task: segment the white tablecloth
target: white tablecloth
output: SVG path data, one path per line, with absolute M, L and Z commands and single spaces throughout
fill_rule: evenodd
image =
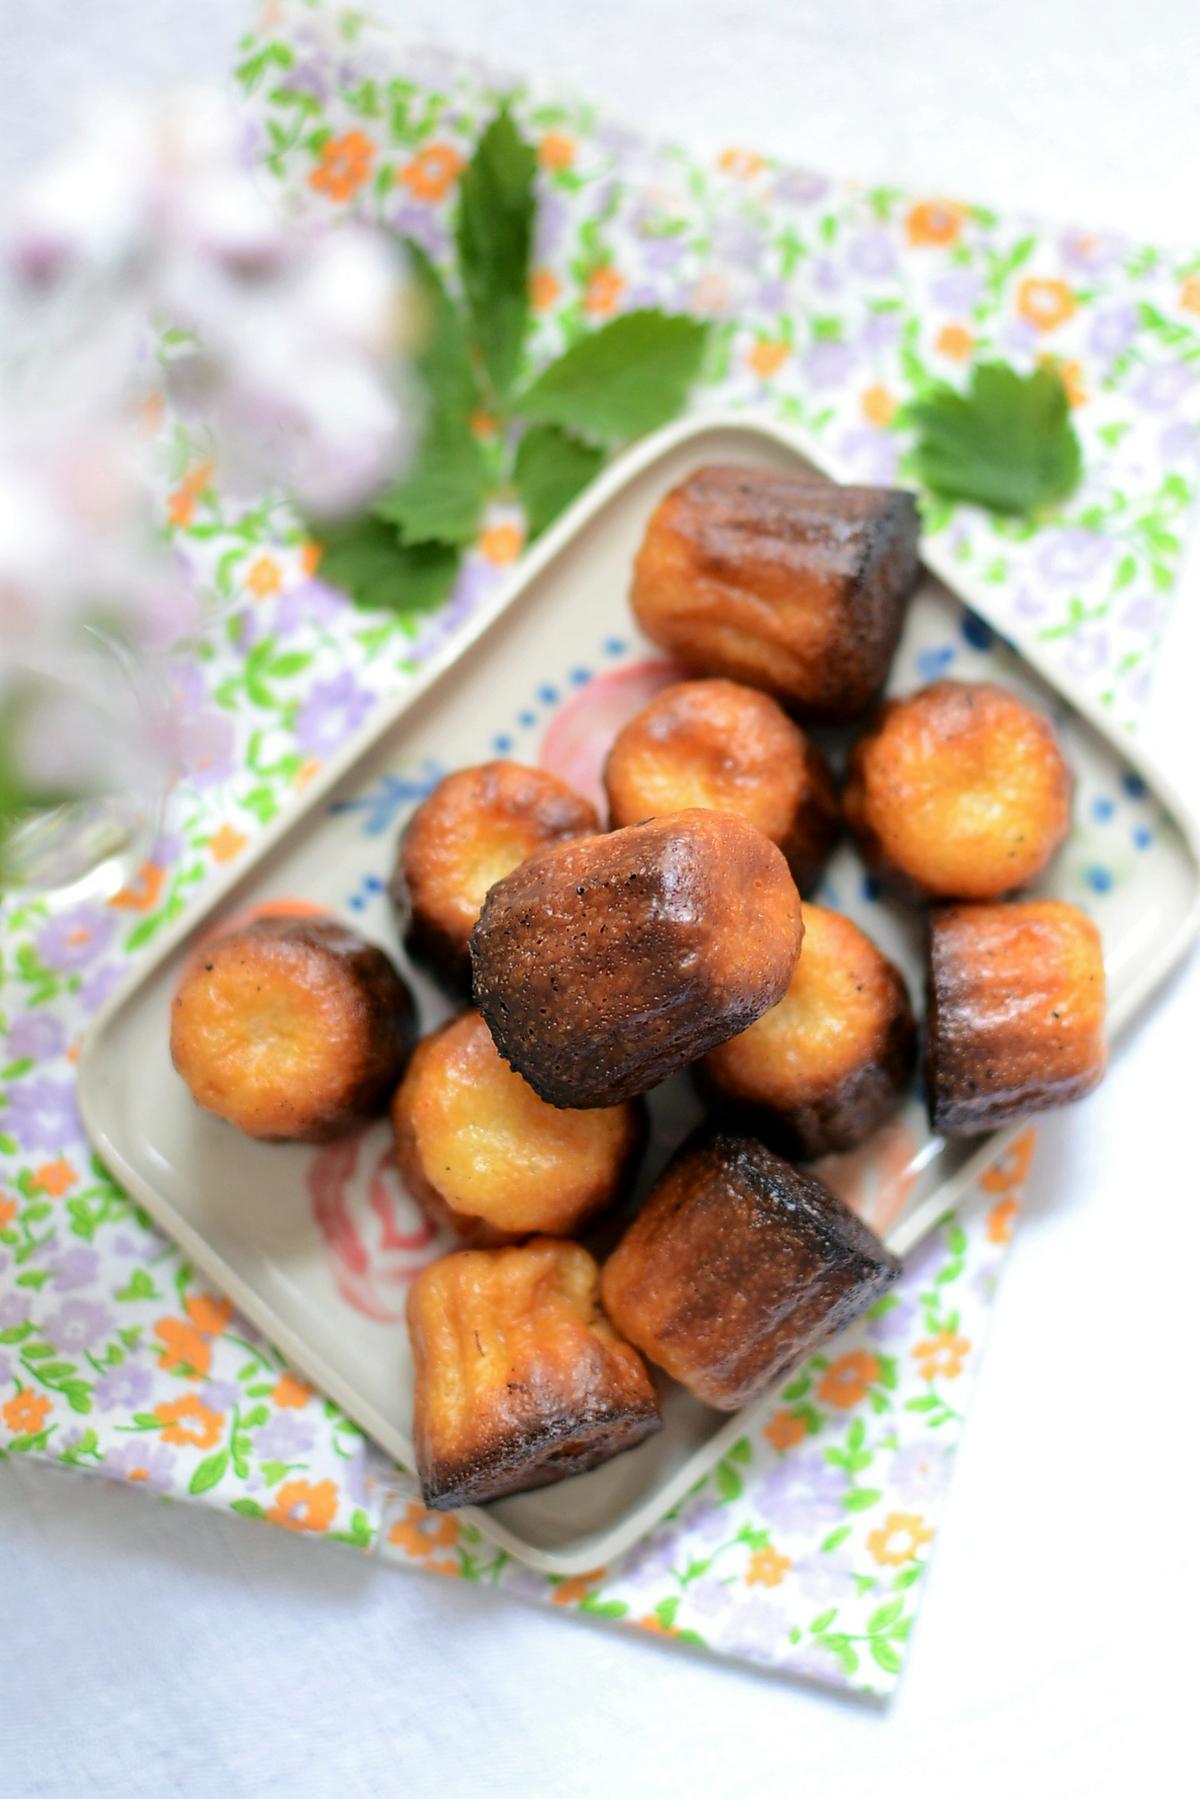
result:
M 1181 1783 L 1191 1759 L 1190 1681 L 1200 1580 L 1190 1463 L 1196 1352 L 1192 1323 L 1200 1228 L 1193 1140 L 1200 964 L 1194 961 L 1126 1041 L 1101 1095 L 1045 1129 L 1029 1203 L 1008 1271 L 905 1682 L 886 1715 L 451 1583 L 376 1569 L 349 1553 L 28 1465 L 0 1467 L 0 1795 L 288 1795 L 722 1793 L 869 1795 L 1127 1795 L 1143 1783 L 1150 1745 Z M 453 8 L 376 6 L 403 14 L 413 37 L 438 38 L 515 68 L 537 65 L 641 126 L 697 141 L 751 143 L 799 160 L 1176 240 L 1200 239 L 1194 192 L 1200 137 L 1195 95 L 1200 19 L 1194 0 L 892 0 L 618 0 L 568 11 L 559 0 L 458 0 Z M 8 0 L 0 9 L 0 192 L 61 138 L 89 89 L 224 76 L 244 0 Z M 1165 650 L 1146 739 L 1200 811 L 1196 678 L 1200 665 L 1200 570 L 1194 562 Z

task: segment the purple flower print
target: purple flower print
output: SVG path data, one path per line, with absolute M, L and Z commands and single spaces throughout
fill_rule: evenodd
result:
M 936 1442 L 925 1440 L 908 1444 L 896 1454 L 892 1464 L 889 1484 L 894 1486 L 898 1499 L 918 1510 L 928 1511 L 941 1495 L 949 1476 L 951 1461 L 951 1451 Z
M 6 1048 L 8 1060 L 29 1059 L 36 1062 L 48 1060 L 60 1054 L 66 1043 L 66 1035 L 60 1021 L 43 1011 L 21 1015 L 8 1032 Z
M 98 1010 L 120 983 L 127 970 L 121 963 L 115 962 L 105 965 L 89 974 L 81 985 L 78 996 L 83 1007 L 89 1013 Z
M 1048 609 L 1047 602 L 1039 592 L 1023 586 L 1016 590 L 1014 597 L 1014 608 L 1019 617 L 1031 620 L 1044 617 Z
M 864 321 L 858 333 L 858 343 L 865 352 L 869 352 L 891 349 L 898 343 L 902 333 L 901 316 L 895 312 L 879 312 L 870 314 Z
M 644 239 L 641 258 L 644 269 L 649 273 L 665 273 L 677 267 L 685 254 L 685 245 L 679 236 L 658 236 Z
M 71 1291 L 90 1285 L 95 1279 L 100 1267 L 100 1259 L 97 1251 L 82 1245 L 75 1245 L 56 1258 L 52 1283 L 53 1290 L 57 1292 Z
M 1134 397 L 1147 411 L 1170 411 L 1195 380 L 1193 373 L 1184 365 L 1175 363 L 1163 363 L 1146 370 L 1132 390 Z
M 980 303 L 983 293 L 983 281 L 978 273 L 964 268 L 956 268 L 938 277 L 931 285 L 930 296 L 937 305 L 957 313 L 968 312 Z
M 1038 341 L 1038 333 L 1035 327 L 1024 319 L 1013 319 L 1006 324 L 1000 334 L 1000 345 L 1007 354 L 1031 353 Z
M 814 1448 L 798 1454 L 782 1457 L 768 1472 L 756 1489 L 759 1511 L 768 1524 L 780 1529 L 811 1532 L 842 1518 L 845 1477 L 842 1472 L 830 1466 L 819 1449 Z
M 1123 627 L 1152 637 L 1156 636 L 1161 627 L 1165 608 L 1161 596 L 1144 594 L 1132 598 L 1122 612 L 1119 622 Z
M 890 485 L 895 477 L 899 459 L 899 448 L 893 436 L 888 433 L 867 427 L 857 427 L 844 433 L 837 443 L 838 450 L 851 466 L 855 474 L 871 485 Z
M 1065 657 L 1065 665 L 1070 673 L 1082 679 L 1091 677 L 1107 666 L 1109 655 L 1109 635 L 1103 628 L 1091 631 L 1081 631 L 1069 639 Z
M 554 191 L 540 193 L 538 203 L 535 236 L 535 261 L 543 262 L 552 257 L 560 244 L 569 220 L 569 209 L 562 195 Z
M 779 172 L 773 184 L 774 197 L 786 204 L 814 205 L 827 193 L 829 185 L 827 178 L 815 172 L 801 169 L 790 169 Z
M 374 703 L 372 693 L 357 682 L 348 668 L 331 679 L 313 684 L 302 705 L 297 719 L 297 739 L 306 754 L 324 756 L 335 750 L 367 717 Z
M 823 340 L 813 344 L 804 357 L 804 370 L 809 385 L 816 389 L 825 389 L 842 385 L 856 364 L 856 354 L 851 346 L 843 342 L 831 340 Z
M 396 207 L 389 222 L 398 233 L 412 239 L 435 262 L 440 262 L 445 256 L 450 241 L 446 221 L 439 211 L 427 203 L 410 201 Z
M 760 284 L 754 297 L 754 304 L 760 310 L 767 313 L 781 312 L 788 306 L 788 291 L 785 282 L 778 278 L 771 278 Z
M 215 1380 L 207 1383 L 200 1391 L 199 1397 L 213 1411 L 228 1412 L 243 1399 L 241 1389 L 235 1382 Z
M 136 1438 L 108 1452 L 100 1466 L 100 1472 L 110 1478 L 144 1483 L 158 1492 L 171 1488 L 176 1459 L 174 1453 L 164 1445 L 143 1437 Z
M 625 305 L 629 311 L 654 307 L 660 304 L 661 296 L 650 282 L 642 282 L 632 285 L 625 296 Z
M 1167 463 L 1193 461 L 1200 455 L 1200 427 L 1179 420 L 1169 425 L 1163 430 L 1159 439 L 1159 453 Z
M 77 1354 L 92 1348 L 107 1337 L 114 1329 L 115 1320 L 107 1308 L 94 1302 L 81 1299 L 73 1299 L 65 1302 L 58 1310 L 45 1318 L 42 1328 L 47 1339 L 59 1352 Z
M 342 1468 L 342 1479 L 345 1492 L 353 1505 L 365 1506 L 369 1498 L 368 1487 L 366 1445 L 360 1442 Z
M 1068 267 L 1090 274 L 1095 274 L 1110 267 L 1124 256 L 1128 248 L 1128 240 L 1115 234 L 1102 235 L 1073 230 L 1065 233 L 1060 241 L 1060 253 Z
M 687 1590 L 687 1603 L 690 1612 L 704 1620 L 713 1620 L 725 1616 L 736 1602 L 738 1591 L 734 1582 L 727 1582 L 714 1573 L 698 1582 Z
M 7 1092 L 7 1104 L 0 1112 L 0 1128 L 12 1134 L 26 1151 L 59 1151 L 82 1134 L 76 1105 L 74 1083 L 45 1077 L 33 1076 L 10 1086 Z
M 17 1328 L 28 1321 L 32 1307 L 31 1297 L 21 1291 L 11 1291 L 0 1296 L 0 1329 L 8 1330 Z
M 897 266 L 895 246 L 889 234 L 881 230 L 862 232 L 852 240 L 847 252 L 847 264 L 859 275 L 869 279 L 880 279 L 893 275 Z
M 1113 541 L 1104 534 L 1076 527 L 1046 531 L 1043 535 L 1036 566 L 1040 575 L 1052 584 L 1075 586 L 1092 578 L 1106 565 L 1113 553 Z
M 84 967 L 104 950 L 115 931 L 115 920 L 112 912 L 98 906 L 85 904 L 68 909 L 51 920 L 43 927 L 36 940 L 37 953 L 50 968 L 63 973 L 74 972 Z
M 286 638 L 307 623 L 322 626 L 330 625 L 346 613 L 346 601 L 339 591 L 316 577 L 290 586 L 278 596 L 274 620 L 274 632 L 277 637 Z
M 687 1559 L 687 1553 L 682 1547 L 673 1530 L 668 1530 L 662 1534 L 649 1539 L 631 1559 L 626 1569 L 628 1577 L 648 1585 L 661 1581 L 671 1573 L 672 1569 Z
M 824 1684 L 846 1685 L 846 1680 L 836 1656 L 833 1652 L 813 1642 L 802 1641 L 796 1645 L 789 1645 L 778 1661 L 779 1666 Z
M 315 1442 L 315 1431 L 302 1418 L 280 1413 L 255 1432 L 253 1440 L 255 1451 L 260 1459 L 288 1461 L 309 1451 Z
M 749 220 L 736 214 L 719 220 L 712 233 L 712 246 L 717 257 L 741 266 L 753 266 L 761 256 L 763 248 L 763 232 Z
M 856 1590 L 852 1558 L 842 1549 L 795 1562 L 792 1571 L 794 1577 L 802 1587 L 805 1601 L 811 1601 L 816 1605 L 835 1603 L 854 1596 Z
M 0 1387 L 5 1386 L 12 1377 L 13 1365 L 11 1357 L 0 1351 Z
M 745 1655 L 757 1660 L 770 1659 L 769 1651 L 781 1638 L 785 1640 L 794 1621 L 791 1609 L 784 1599 L 751 1591 L 729 1613 L 716 1638 L 721 1650 L 734 1655 Z
M 835 296 L 841 292 L 844 286 L 844 281 L 841 273 L 836 264 L 829 258 L 821 258 L 813 265 L 810 275 L 811 283 L 815 291 L 825 296 Z
M 900 1298 L 878 1318 L 867 1321 L 867 1332 L 872 1341 L 882 1346 L 899 1342 L 906 1338 L 916 1317 L 918 1309 L 915 1299 Z
M 99 1376 L 92 1391 L 94 1400 L 101 1411 L 108 1412 L 120 1409 L 137 1410 L 142 1406 L 153 1390 L 153 1376 L 148 1368 L 133 1362 L 126 1363 Z
M 172 671 L 173 703 L 170 718 L 171 747 L 187 779 L 194 788 L 203 789 L 222 783 L 234 773 L 235 728 L 231 718 L 211 703 L 200 666 L 179 660 Z
M 1087 339 L 1088 348 L 1100 356 L 1111 358 L 1118 356 L 1128 347 L 1137 330 L 1138 314 L 1132 305 L 1121 305 L 1106 309 L 1096 314 L 1090 327 Z

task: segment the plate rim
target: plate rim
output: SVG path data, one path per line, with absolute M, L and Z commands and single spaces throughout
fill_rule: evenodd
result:
M 426 696 L 509 610 L 570 541 L 630 483 L 691 439 L 729 431 L 773 442 L 839 481 L 852 479 L 844 465 L 791 426 L 728 409 L 697 412 L 655 432 L 618 456 L 539 540 L 463 629 L 436 650 L 392 697 L 385 698 L 309 784 L 256 838 L 249 852 L 208 881 L 147 957 L 139 959 L 84 1031 L 77 1067 L 77 1099 L 86 1134 L 109 1168 L 159 1225 L 289 1359 L 299 1366 L 399 1463 L 408 1459 L 409 1446 L 324 1360 L 125 1157 L 106 1129 L 95 1108 L 96 1068 L 106 1033 L 141 988 L 274 848 L 309 816 L 410 709 Z M 990 593 L 980 592 L 936 542 L 921 545 L 921 561 L 954 595 L 980 614 L 1022 661 L 1092 727 L 1142 779 L 1177 828 L 1192 869 L 1192 899 L 1172 932 L 1148 945 L 1129 988 L 1108 1014 L 1109 1039 L 1114 1041 L 1185 955 L 1200 930 L 1200 824 L 1149 751 L 1112 721 L 1092 695 L 1057 668 L 1041 646 L 1011 636 L 1011 622 L 997 618 Z M 698 1479 L 692 1455 L 647 1498 L 584 1547 L 543 1550 L 525 1541 L 484 1508 L 466 1506 L 460 1513 L 513 1557 L 544 1573 L 571 1575 L 621 1553 L 655 1526 Z M 1027 1123 L 1019 1121 L 980 1138 L 980 1148 L 887 1238 L 897 1253 L 906 1253 L 1001 1154 Z M 769 1393 L 736 1413 L 707 1440 L 702 1453 L 709 1466 L 777 1402 L 777 1382 Z

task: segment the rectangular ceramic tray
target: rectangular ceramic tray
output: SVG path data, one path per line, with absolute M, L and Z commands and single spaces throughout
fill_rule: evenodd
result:
M 384 889 L 405 815 L 445 770 L 500 755 L 545 764 L 585 789 L 593 787 L 610 737 L 668 675 L 660 655 L 638 637 L 627 603 L 631 563 L 653 505 L 686 473 L 705 462 L 808 466 L 784 430 L 725 418 L 686 422 L 657 435 L 613 466 L 531 552 L 511 584 L 458 640 L 402 690 L 163 942 L 96 1019 L 79 1063 L 79 1102 L 92 1140 L 115 1176 L 297 1367 L 400 1463 L 411 1467 L 411 1363 L 402 1307 L 413 1274 L 445 1248 L 398 1182 L 385 1121 L 361 1138 L 320 1149 L 252 1143 L 196 1108 L 166 1052 L 170 1000 L 189 946 L 219 918 L 279 897 L 306 898 L 342 915 L 400 957 Z M 910 612 L 889 685 L 900 692 L 940 675 L 1001 679 L 1054 716 L 1078 780 L 1074 831 L 1042 889 L 1086 906 L 1104 934 L 1113 1032 L 1119 1031 L 1185 949 L 1197 925 L 1198 863 L 1193 830 L 1163 781 L 1128 744 L 1117 744 L 1096 707 L 1013 653 L 932 574 L 925 573 Z M 575 1573 L 610 1560 L 662 1517 L 750 1425 L 749 1415 L 720 1416 L 666 1383 L 662 1432 L 592 1473 L 470 1513 L 479 1528 L 518 1558 L 546 1572 Z M 1006 1133 L 958 1145 L 933 1137 L 916 1098 L 867 1148 L 821 1165 L 826 1178 L 902 1253 L 928 1231 L 1003 1147 Z M 836 853 L 818 898 L 853 915 L 904 969 L 919 1004 L 921 915 L 878 897 L 848 846 Z M 638 1198 L 698 1113 L 683 1077 L 652 1095 L 653 1135 Z M 411 974 L 425 1029 L 447 1017 L 449 1004 L 423 977 Z

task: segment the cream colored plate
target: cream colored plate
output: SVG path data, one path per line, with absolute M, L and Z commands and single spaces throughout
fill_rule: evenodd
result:
M 79 1064 L 80 1104 L 90 1137 L 116 1177 L 298 1368 L 400 1462 L 411 1466 L 411 1365 L 402 1307 L 411 1276 L 446 1245 L 431 1234 L 390 1164 L 387 1126 L 325 1150 L 254 1144 L 195 1108 L 167 1054 L 168 1005 L 190 943 L 219 916 L 281 896 L 312 898 L 400 955 L 384 891 L 402 818 L 440 772 L 499 754 L 547 764 L 582 783 L 594 775 L 607 740 L 664 676 L 658 653 L 638 638 L 626 603 L 631 563 L 653 505 L 685 473 L 705 462 L 751 462 L 785 469 L 805 461 L 785 431 L 734 419 L 681 423 L 642 444 L 608 471 L 529 555 L 514 581 L 452 647 L 431 662 L 261 837 L 252 855 L 218 881 L 95 1020 Z M 1043 890 L 1086 905 L 1104 932 L 1114 1031 L 1122 1027 L 1184 950 L 1197 926 L 1198 866 L 1194 832 L 1163 781 L 1129 745 L 1115 743 L 1097 709 L 1013 654 L 931 574 L 915 596 L 889 685 L 902 691 L 941 674 L 1000 678 L 1055 714 L 1078 779 L 1075 829 Z M 469 1514 L 482 1531 L 532 1567 L 574 1573 L 607 1561 L 652 1527 L 750 1426 L 750 1415 L 720 1416 L 668 1385 L 660 1434 L 588 1475 Z M 904 1253 L 1002 1150 L 1005 1134 L 957 1146 L 931 1136 L 917 1100 L 867 1149 L 822 1171 Z M 819 897 L 854 916 L 907 971 L 919 1004 L 920 915 L 875 898 L 851 850 L 840 849 Z M 652 1096 L 653 1138 L 641 1192 L 698 1113 L 682 1077 Z M 413 976 L 426 1028 L 450 1010 L 426 980 Z

